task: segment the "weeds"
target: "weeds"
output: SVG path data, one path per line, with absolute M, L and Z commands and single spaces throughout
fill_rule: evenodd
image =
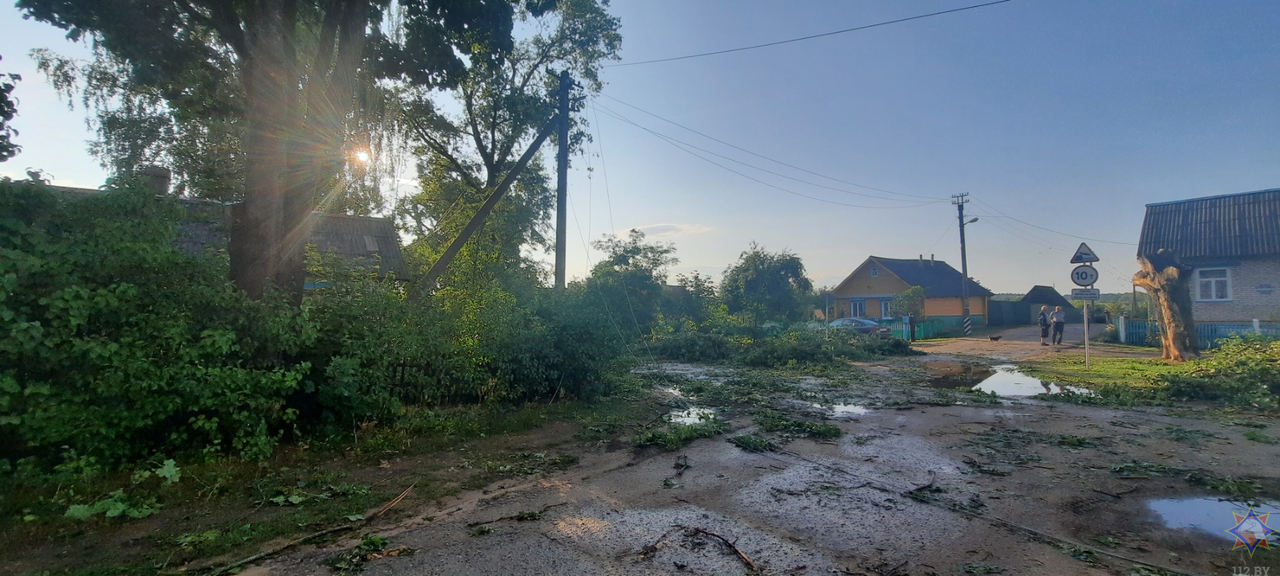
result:
M 764 452 L 777 452 L 781 447 L 773 440 L 757 434 L 742 434 L 728 439 L 729 442 L 744 450 L 757 453 Z
M 785 414 L 776 410 L 766 409 L 757 413 L 754 419 L 763 431 L 781 434 L 785 438 L 807 437 L 828 439 L 840 437 L 842 433 L 839 427 L 832 424 L 798 420 L 790 418 Z
M 1266 444 L 1276 444 L 1278 443 L 1277 439 L 1268 436 L 1256 430 L 1246 430 L 1243 435 L 1245 439 L 1255 442 Z
M 722 420 L 715 418 L 690 425 L 681 425 L 668 423 L 657 429 L 642 431 L 635 436 L 635 444 L 639 446 L 657 446 L 667 451 L 673 451 L 683 448 L 695 440 L 715 436 L 728 430 L 728 424 Z

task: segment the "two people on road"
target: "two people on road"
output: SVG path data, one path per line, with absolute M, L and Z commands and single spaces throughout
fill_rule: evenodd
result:
M 1044 304 L 1039 312 L 1038 323 L 1041 329 L 1040 342 L 1042 346 L 1049 346 L 1044 339 L 1051 338 L 1051 342 L 1056 345 L 1061 345 L 1065 326 L 1066 314 L 1062 311 L 1061 306 L 1055 306 L 1053 313 L 1048 311 L 1048 307 Z M 1049 334 L 1052 329 L 1052 335 Z

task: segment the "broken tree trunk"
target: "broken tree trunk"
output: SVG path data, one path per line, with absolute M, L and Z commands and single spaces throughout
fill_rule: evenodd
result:
M 1164 329 L 1161 333 L 1164 360 L 1183 361 L 1198 357 L 1198 346 L 1192 314 L 1189 281 L 1191 268 L 1182 265 L 1175 254 L 1165 249 L 1160 249 L 1156 254 L 1139 256 L 1140 271 L 1134 275 L 1133 284 L 1147 291 L 1154 299 L 1158 309 L 1152 312 L 1160 314 Z

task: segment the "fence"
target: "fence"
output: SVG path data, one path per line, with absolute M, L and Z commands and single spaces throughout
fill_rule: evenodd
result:
M 1216 348 L 1219 340 L 1226 338 L 1233 334 L 1245 335 L 1252 334 L 1260 334 L 1280 339 L 1280 322 L 1260 322 L 1256 320 L 1252 322 L 1196 322 L 1195 327 L 1199 348 L 1204 349 Z M 1142 320 L 1130 320 L 1121 318 L 1122 341 L 1127 344 L 1151 346 L 1160 346 L 1158 335 L 1159 326 Z

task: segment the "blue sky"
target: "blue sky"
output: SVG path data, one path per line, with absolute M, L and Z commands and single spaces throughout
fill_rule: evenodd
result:
M 951 194 L 970 192 L 968 211 L 981 219 L 967 228 L 970 273 L 996 292 L 1024 292 L 1036 283 L 1068 290 L 1069 257 L 1084 236 L 1102 259 L 1100 289 L 1127 292 L 1145 203 L 1280 187 L 1280 36 L 1280 5 L 1266 1 L 1015 0 L 1005 4 L 810 41 L 704 58 L 605 69 L 605 93 L 586 108 L 598 135 L 588 156 L 575 157 L 570 185 L 569 274 L 581 277 L 598 254 L 584 252 L 582 241 L 635 227 L 676 245 L 681 262 L 673 272 L 701 271 L 717 278 L 751 242 L 800 254 L 816 284 L 834 285 L 869 255 L 908 258 L 932 254 L 959 267 L 959 245 Z M 977 0 L 893 1 L 616 0 L 611 10 L 623 20 L 623 63 L 755 44 L 975 4 Z M 104 175 L 86 152 L 82 112 L 67 112 L 25 55 L 34 46 L 75 52 L 52 27 L 21 20 L 12 7 L 0 8 L 0 69 L 25 75 L 18 91 L 22 155 L 0 166 L 0 172 L 19 175 L 28 167 L 43 168 L 61 180 L 96 186 Z M 735 160 L 830 188 L 812 186 L 701 152 L 705 157 L 760 181 L 804 195 L 863 207 L 843 206 L 797 196 L 712 165 L 612 115 Z M 824 179 L 725 146 L 628 107 L 623 102 L 753 152 L 836 179 Z M 831 190 L 895 197 L 838 181 L 934 199 L 881 200 Z

